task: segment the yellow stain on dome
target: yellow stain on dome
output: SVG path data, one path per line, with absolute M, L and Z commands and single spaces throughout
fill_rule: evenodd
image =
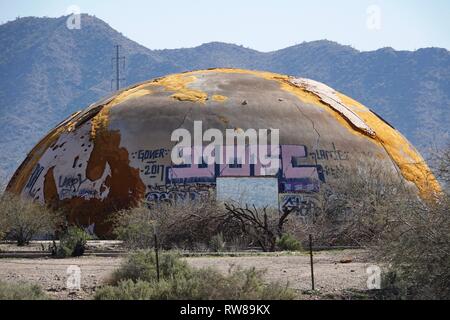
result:
M 143 96 L 152 94 L 153 92 L 147 88 L 145 88 L 145 84 L 143 84 L 120 93 L 109 103 L 107 104 L 112 106 L 115 105 L 122 103 L 131 99 L 135 99 Z
M 163 88 L 167 91 L 175 92 L 170 96 L 173 98 L 180 101 L 185 101 L 205 103 L 208 97 L 206 93 L 199 90 L 192 89 L 187 86 L 197 80 L 197 78 L 193 76 L 189 76 L 187 72 L 184 74 L 175 74 L 164 77 L 153 81 L 148 85 L 160 86 L 165 87 Z
M 430 169 L 421 155 L 417 151 L 400 132 L 394 129 L 363 105 L 351 98 L 342 94 L 337 93 L 339 97 L 345 105 L 353 106 L 352 110 L 372 128 L 376 133 L 375 139 L 382 145 L 400 170 L 405 179 L 415 184 L 419 190 L 420 194 L 422 198 L 429 198 L 434 195 L 442 192 L 441 187 Z
M 222 95 L 213 95 L 212 98 L 213 101 L 218 102 L 225 102 L 228 98 Z

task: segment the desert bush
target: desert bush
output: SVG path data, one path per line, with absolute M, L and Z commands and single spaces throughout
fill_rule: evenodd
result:
M 156 222 L 152 213 L 145 204 L 142 204 L 136 208 L 120 211 L 114 215 L 112 221 L 114 226 L 113 233 L 119 239 L 123 240 L 126 247 L 132 249 L 142 249 L 154 247 L 154 231 L 156 227 Z
M 56 257 L 60 258 L 73 257 L 78 257 L 83 255 L 85 251 L 87 242 L 90 238 L 89 234 L 85 230 L 81 228 L 72 226 L 67 228 L 60 236 L 60 240 L 59 245 L 57 245 L 55 249 L 55 253 Z
M 316 245 L 333 246 L 339 245 L 356 246 L 365 246 L 371 244 L 387 228 L 393 211 L 397 209 L 398 200 L 417 199 L 417 192 L 406 185 L 398 173 L 375 162 L 369 163 L 358 163 L 357 167 L 350 169 L 342 168 L 340 172 L 333 177 L 329 177 L 327 183 L 321 186 L 321 190 L 316 196 L 312 222 L 306 224 L 303 231 L 304 235 L 310 234 L 314 235 Z
M 53 234 L 61 221 L 61 214 L 53 211 L 32 201 L 26 200 L 14 195 L 5 192 L 0 198 L 0 232 L 8 239 L 16 241 L 19 246 L 27 245 L 36 235 L 46 235 Z
M 385 264 L 385 273 L 383 279 L 382 298 L 405 299 L 450 299 L 450 216 L 450 200 L 448 195 L 444 195 L 435 203 L 423 203 L 417 202 L 402 204 L 392 216 L 390 226 L 382 235 L 376 245 L 372 248 L 377 259 Z
M 442 193 L 430 195 L 423 200 L 417 197 L 406 196 L 393 198 L 388 225 L 371 248 L 376 258 L 385 264 L 383 277 L 382 288 L 378 296 L 384 299 L 450 299 L 450 197 L 448 191 L 448 174 L 450 170 L 450 148 L 441 152 L 441 156 L 436 163 L 435 171 L 443 184 L 444 189 Z
M 302 248 L 301 243 L 296 238 L 289 234 L 283 234 L 277 241 L 277 247 L 282 250 L 287 251 L 300 251 Z
M 150 252 L 143 251 L 132 255 L 128 261 L 121 267 L 122 271 L 116 274 L 114 286 L 108 285 L 96 291 L 95 299 L 102 300 L 225 300 L 238 300 L 242 299 L 249 300 L 286 300 L 295 298 L 295 293 L 286 287 L 275 283 L 265 284 L 262 277 L 264 273 L 253 269 L 244 270 L 231 268 L 228 274 L 224 275 L 213 269 L 193 269 L 175 255 L 171 254 L 163 254 L 161 262 L 161 280 L 156 282 L 155 263 Z
M 45 300 L 50 299 L 42 290 L 39 286 L 31 284 L 23 283 L 24 282 L 16 283 L 9 283 L 0 281 L 0 300 Z

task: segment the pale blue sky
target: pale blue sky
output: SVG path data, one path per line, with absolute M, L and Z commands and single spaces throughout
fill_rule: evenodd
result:
M 156 1 L 148 0 L 129 0 L 125 1 L 105 0 L 0 0 L 0 24 L 14 19 L 18 16 L 42 16 L 57 17 L 65 14 L 68 7 L 76 4 L 83 12 L 97 16 L 128 37 L 151 49 L 175 48 L 196 46 L 206 42 L 215 41 L 234 43 L 262 51 L 271 51 L 306 41 L 326 39 L 349 45 L 361 50 L 371 50 L 388 46 L 398 49 L 414 50 L 423 47 L 435 46 L 450 49 L 450 0 L 320 0 L 316 1 L 286 0 L 191 0 L 187 1 L 177 0 Z M 378 6 L 381 14 L 381 30 L 370 30 L 367 26 L 368 15 L 366 10 L 372 5 Z

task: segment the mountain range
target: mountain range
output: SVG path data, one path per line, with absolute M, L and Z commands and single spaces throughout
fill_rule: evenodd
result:
M 53 18 L 25 17 L 0 25 L 0 176 L 4 178 L 10 176 L 36 142 L 55 125 L 75 111 L 82 109 L 112 92 L 111 81 L 113 77 L 112 59 L 115 45 L 121 45 L 121 54 L 126 57 L 122 87 L 170 73 L 215 67 L 232 67 L 263 70 L 309 78 L 325 83 L 365 104 L 398 129 L 426 155 L 431 146 L 438 148 L 448 141 L 450 134 L 450 51 L 440 48 L 426 48 L 415 51 L 399 51 L 389 48 L 366 52 L 325 40 L 304 43 L 272 52 L 261 52 L 233 44 L 214 42 L 204 44 L 194 48 L 151 50 L 129 39 L 103 21 L 93 16 L 83 14 L 81 18 L 81 29 L 68 29 L 66 25 L 67 17 Z M 149 30 L 149 37 L 158 30 Z

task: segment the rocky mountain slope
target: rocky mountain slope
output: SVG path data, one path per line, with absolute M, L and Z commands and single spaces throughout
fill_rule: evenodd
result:
M 326 83 L 365 104 L 401 131 L 424 153 L 431 145 L 440 146 L 449 139 L 450 107 L 450 51 L 438 48 L 422 49 L 412 52 L 386 48 L 370 52 L 363 52 L 329 41 L 318 41 L 301 44 L 276 51 L 265 53 L 232 44 L 213 42 L 196 47 L 171 50 L 150 50 L 127 38 L 99 19 L 88 15 L 83 15 L 81 29 L 69 30 L 66 26 L 67 17 L 55 18 L 21 18 L 0 26 L 0 177 L 8 177 L 20 163 L 34 144 L 50 129 L 70 114 L 111 93 L 111 81 L 113 74 L 111 59 L 114 54 L 114 44 L 122 45 L 122 54 L 127 58 L 124 73 L 126 85 L 174 72 L 215 67 L 234 67 L 264 70 L 310 78 Z

